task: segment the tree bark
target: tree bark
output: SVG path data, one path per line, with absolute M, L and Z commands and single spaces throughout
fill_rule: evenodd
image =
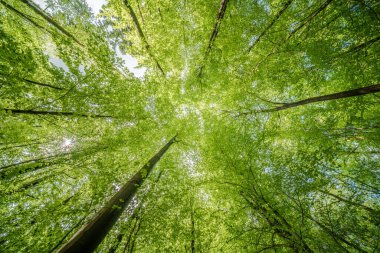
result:
M 309 247 L 307 243 L 296 231 L 288 221 L 267 201 L 262 194 L 257 191 L 255 186 L 253 186 L 253 193 L 249 197 L 245 196 L 244 192 L 241 193 L 242 197 L 249 203 L 252 208 L 258 210 L 263 218 L 267 221 L 269 225 L 273 230 L 275 234 L 289 242 L 290 242 L 295 251 L 298 249 L 304 252 L 313 253 L 313 250 Z
M 314 11 L 303 20 L 302 20 L 300 25 L 293 30 L 288 36 L 286 40 L 290 39 L 296 32 L 302 28 L 312 20 L 321 12 L 325 9 L 327 8 L 327 6 L 334 0 L 328 0 L 324 2 L 319 8 Z
M 251 51 L 254 47 L 261 39 L 266 33 L 275 23 L 281 16 L 286 10 L 289 7 L 293 0 L 288 0 L 277 14 L 276 14 L 272 20 L 265 28 L 260 34 L 254 42 L 248 49 L 248 53 L 251 52 Z
M 319 190 L 319 192 L 323 193 L 348 204 L 354 206 L 356 206 L 363 209 L 364 210 L 370 213 L 375 217 L 378 217 L 379 221 L 380 219 L 380 211 L 378 211 L 372 208 L 362 204 L 354 202 L 339 196 L 330 192 L 323 190 Z
M 84 117 L 103 118 L 113 118 L 112 116 L 104 115 L 90 114 L 86 114 L 70 112 L 49 111 L 43 111 L 27 110 L 13 109 L 5 108 L 1 108 L 1 110 L 5 110 L 10 112 L 13 114 L 20 114 L 39 115 L 44 115 L 63 116 L 75 116 Z
M 64 90 L 63 88 L 55 86 L 48 84 L 42 83 L 35 81 L 23 78 L 22 79 L 23 81 L 34 84 L 41 86 L 48 87 L 54 89 L 60 90 Z
M 82 46 L 84 45 L 78 40 L 70 33 L 60 25 L 42 10 L 34 3 L 28 0 L 20 0 L 33 10 L 36 14 L 40 15 L 43 19 L 56 28 L 61 32 L 72 39 L 77 43 Z
M 190 246 L 191 253 L 195 253 L 195 224 L 193 210 L 191 212 L 191 239 L 192 237 L 191 241 Z
M 141 168 L 106 204 L 93 218 L 71 237 L 71 239 L 56 252 L 62 253 L 65 252 L 76 253 L 80 253 L 93 252 L 102 241 L 113 226 L 134 195 L 138 188 L 144 181 L 156 164 L 175 141 L 176 141 L 176 135 Z
M 140 224 L 141 222 L 142 217 L 144 214 L 144 209 L 142 208 L 142 204 L 143 204 L 149 192 L 153 191 L 155 186 L 156 186 L 162 175 L 162 171 L 163 172 L 161 169 L 157 178 L 154 182 L 153 189 L 149 189 L 149 191 L 144 195 L 142 197 L 139 201 L 139 202 L 136 208 L 135 207 L 132 214 L 128 219 L 128 220 L 135 219 L 140 219 Z M 117 235 L 116 239 L 116 243 L 111 246 L 108 252 L 109 253 L 114 253 L 117 249 L 123 238 L 125 234 L 125 232 L 121 232 Z M 129 243 L 127 243 L 124 248 L 124 252 L 129 246 L 126 245 Z M 129 237 L 128 240 L 129 242 Z
M 128 9 L 129 12 L 134 24 L 136 28 L 140 38 L 143 42 L 145 44 L 145 48 L 150 56 L 156 64 L 156 65 L 164 77 L 165 75 L 165 73 L 162 68 L 158 61 L 153 54 L 151 50 L 151 48 L 143 31 L 136 15 L 128 0 L 124 0 L 124 3 Z
M 375 43 L 379 41 L 380 41 L 380 36 L 376 36 L 378 37 L 372 38 L 372 39 L 355 46 L 352 47 L 345 52 L 344 53 L 344 54 L 355 53 Z
M 215 22 L 213 30 L 210 36 L 208 44 L 203 61 L 203 63 L 201 67 L 199 69 L 198 77 L 202 77 L 203 70 L 205 66 L 205 64 L 210 53 L 214 42 L 218 34 L 222 19 L 224 18 L 225 13 L 227 6 L 228 0 L 221 0 L 220 6 L 219 9 L 217 16 L 216 22 Z
M 380 84 L 376 84 L 376 85 L 369 86 L 341 92 L 315 97 L 310 98 L 290 103 L 284 103 L 283 105 L 268 109 L 258 110 L 252 110 L 245 112 L 241 112 L 238 116 L 256 113 L 269 112 L 274 112 L 283 110 L 304 105 L 323 101 L 336 100 L 338 99 L 365 95 L 380 92 Z
M 313 221 L 324 231 L 329 235 L 335 239 L 340 241 L 350 246 L 360 252 L 364 253 L 368 252 L 359 247 L 360 246 L 353 242 L 348 241 L 344 236 L 342 236 L 326 226 L 311 216 L 309 216 L 309 219 Z
M 14 8 L 14 7 L 7 3 L 2 0 L 0 0 L 0 3 L 4 6 L 9 10 L 15 13 L 19 16 L 31 23 L 35 26 L 51 34 L 52 36 L 52 33 L 44 27 L 40 25 L 36 22 L 34 21 L 25 14 Z

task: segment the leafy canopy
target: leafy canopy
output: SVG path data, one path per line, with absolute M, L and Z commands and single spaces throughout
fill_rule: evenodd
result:
M 34 2 L 30 0 L 0 0 L 0 151 L 0 246 L 3 252 L 53 252 L 90 219 L 117 190 L 177 132 L 179 141 L 164 156 L 145 182 L 130 205 L 96 251 L 101 252 L 373 252 L 379 251 L 380 233 L 379 171 L 380 140 L 379 95 L 374 93 L 317 102 L 277 111 L 269 109 L 310 98 L 379 84 L 380 26 L 380 5 L 374 0 L 351 1 L 335 0 L 228 1 L 108 0 L 96 17 L 84 0 L 50 0 Z M 129 65 L 132 58 L 137 59 L 140 76 Z

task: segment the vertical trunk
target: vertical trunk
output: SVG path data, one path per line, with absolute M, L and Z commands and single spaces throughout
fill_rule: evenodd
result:
M 202 65 L 199 69 L 198 77 L 202 77 L 204 66 L 205 68 L 205 64 L 210 53 L 214 42 L 218 34 L 219 30 L 222 20 L 224 17 L 227 6 L 228 0 L 221 0 L 221 1 L 215 24 L 212 32 L 210 36 L 208 44 L 203 61 L 203 63 Z
M 345 98 L 370 94 L 380 92 L 380 84 L 376 84 L 376 85 L 369 86 L 361 88 L 354 89 L 346 91 L 334 93 L 332 94 L 315 97 L 313 97 L 306 99 L 290 103 L 284 103 L 283 105 L 275 107 L 270 109 L 258 110 L 252 110 L 245 112 L 239 113 L 239 116 L 244 115 L 257 113 L 268 112 L 272 112 L 279 111 L 308 104 L 325 101 L 341 99 L 341 98 Z
M 262 195 L 255 191 L 252 197 L 254 197 L 255 203 L 243 194 L 242 195 L 245 199 L 251 206 L 254 209 L 258 210 L 263 218 L 267 221 L 269 225 L 277 235 L 290 243 L 296 252 L 298 251 L 312 253 L 313 251 L 308 245 L 305 240 L 301 237 L 287 220 L 273 207 L 271 205 L 268 201 L 266 201 Z
M 191 253 L 194 253 L 195 251 L 195 224 L 193 214 L 193 212 L 191 212 L 191 236 L 192 238 L 190 247 L 191 249 Z
M 352 47 L 345 52 L 344 53 L 344 54 L 355 53 L 379 41 L 380 41 L 380 36 L 378 36 L 374 38 L 358 45 Z
M 13 114 L 20 114 L 39 115 L 44 115 L 63 116 L 75 116 L 84 117 L 103 118 L 112 118 L 112 116 L 104 115 L 90 114 L 86 114 L 71 112 L 50 111 L 44 111 L 26 110 L 14 109 L 4 108 L 0 108 L 0 110 L 5 110 L 12 113 Z
M 362 204 L 354 202 L 339 196 L 327 191 L 321 190 L 318 191 L 322 193 L 323 193 L 341 201 L 346 203 L 347 204 L 354 206 L 356 206 L 363 209 L 372 214 L 373 218 L 377 218 L 376 217 L 380 220 L 380 212 L 372 208 Z
M 44 27 L 40 25 L 34 21 L 25 14 L 14 8 L 14 7 L 2 0 L 0 0 L 0 3 L 4 6 L 9 10 L 13 12 L 25 20 L 26 20 L 31 23 L 35 26 L 51 34 L 51 32 Z
M 368 252 L 359 247 L 360 246 L 353 242 L 348 241 L 345 237 L 339 234 L 321 223 L 317 220 L 310 216 L 309 215 L 309 219 L 315 222 L 318 226 L 335 240 L 341 241 L 342 242 L 349 246 L 350 246 L 360 252 L 364 253 Z M 341 244 L 340 246 L 342 247 Z
M 293 0 L 287 0 L 287 1 L 281 9 L 275 16 L 272 20 L 264 29 L 253 43 L 248 49 L 248 53 L 251 52 L 251 51 L 254 47 L 261 39 L 267 32 L 275 23 L 281 16 L 286 10 L 289 7 Z
M 162 68 L 158 61 L 153 54 L 151 50 L 151 48 L 143 31 L 135 13 L 133 9 L 128 0 L 124 0 L 124 3 L 128 9 L 128 10 L 136 28 L 140 38 L 143 42 L 145 44 L 145 48 L 150 56 L 156 64 L 156 65 L 164 77 L 165 75 L 165 73 Z
M 82 46 L 84 45 L 80 42 L 70 33 L 60 25 L 48 15 L 35 4 L 32 2 L 28 0 L 20 0 L 24 3 L 29 7 L 37 14 L 43 18 L 47 22 L 55 27 L 61 32 L 72 39 L 77 43 Z
M 157 153 L 124 185 L 105 205 L 95 216 L 95 217 L 82 227 L 78 232 L 74 234 L 70 240 L 57 251 L 61 253 L 64 252 L 77 253 L 93 252 L 102 241 L 119 217 L 134 195 L 138 188 L 144 181 L 156 164 L 175 141 L 176 137 L 175 135 L 161 150 Z
M 314 11 L 303 20 L 299 26 L 298 26 L 288 35 L 287 40 L 291 38 L 296 32 L 302 28 L 312 20 L 321 12 L 325 9 L 327 8 L 327 6 L 334 0 L 328 0 L 322 4 L 319 8 Z
M 50 88 L 58 90 L 64 90 L 63 88 L 48 84 L 35 81 L 24 78 L 22 78 L 23 81 L 37 85 Z
M 142 208 L 142 204 L 144 203 L 148 193 L 154 190 L 154 188 L 157 184 L 161 177 L 163 171 L 160 171 L 158 176 L 156 180 L 154 182 L 153 189 L 149 189 L 149 192 L 145 194 L 139 201 L 138 205 L 137 206 L 133 211 L 132 215 L 128 218 L 128 220 L 135 219 L 139 219 L 140 221 L 139 225 L 140 225 L 142 217 L 144 214 L 144 209 Z M 124 236 L 125 232 L 121 232 L 117 235 L 116 239 L 116 243 L 112 245 L 108 252 L 108 253 L 112 253 L 116 251 Z M 129 246 L 129 242 L 130 240 L 128 236 L 127 244 L 125 245 L 124 252 Z M 134 234 L 137 235 L 137 233 Z
M 194 211 L 193 203 L 194 201 L 192 196 L 191 205 L 191 211 L 190 215 L 191 223 L 191 234 L 190 251 L 191 253 L 195 253 L 195 228 Z

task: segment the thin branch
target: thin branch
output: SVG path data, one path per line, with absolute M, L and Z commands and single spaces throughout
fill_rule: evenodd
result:
M 205 65 L 206 62 L 212 49 L 214 42 L 215 41 L 219 31 L 222 20 L 224 17 L 227 6 L 228 0 L 221 0 L 220 6 L 219 9 L 214 27 L 209 39 L 208 45 L 203 59 L 203 63 L 201 67 L 199 69 L 198 77 L 202 77 L 203 72 Z
M 21 0 L 21 1 L 33 10 L 36 14 L 40 15 L 43 19 L 56 28 L 61 32 L 72 39 L 77 43 L 82 46 L 84 45 L 78 40 L 70 33 L 64 28 L 54 20 L 47 14 L 38 6 L 34 3 L 32 1 L 26 0 Z
M 274 112 L 283 110 L 308 104 L 324 101 L 336 100 L 338 99 L 364 95 L 369 94 L 380 92 L 380 84 L 377 84 L 369 86 L 341 92 L 334 93 L 332 94 L 315 97 L 313 97 L 306 99 L 290 103 L 287 103 L 283 105 L 276 107 L 268 109 L 251 110 L 244 112 L 239 112 L 238 111 L 237 116 L 249 115 L 257 113 L 270 112 Z
M 275 23 L 287 9 L 293 1 L 294 0 L 288 0 L 283 6 L 280 10 L 274 17 L 271 21 L 260 34 L 257 38 L 248 49 L 248 53 L 251 52 L 251 51 L 255 46 L 261 39 L 261 38 L 265 36 L 268 31 Z
M 140 38 L 145 45 L 145 49 L 146 49 L 149 55 L 153 60 L 163 76 L 165 76 L 165 73 L 162 68 L 160 64 L 156 58 L 153 54 L 150 46 L 144 33 L 138 20 L 137 16 L 134 11 L 128 0 L 124 0 L 124 3 L 128 10 L 135 26 L 139 35 Z

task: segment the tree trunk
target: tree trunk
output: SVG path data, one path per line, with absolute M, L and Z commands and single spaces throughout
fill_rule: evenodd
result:
M 254 47 L 261 39 L 266 33 L 275 23 L 281 16 L 286 10 L 289 7 L 293 0 L 288 0 L 281 9 L 275 16 L 272 20 L 264 29 L 253 43 L 248 49 L 248 53 L 251 52 L 251 51 Z
M 369 86 L 341 92 L 315 97 L 310 98 L 290 103 L 284 103 L 283 105 L 275 107 L 270 109 L 256 110 L 252 110 L 245 112 L 243 112 L 239 113 L 239 116 L 244 115 L 256 113 L 268 112 L 272 112 L 279 111 L 308 104 L 324 101 L 334 100 L 351 97 L 358 96 L 380 92 L 380 84 L 376 84 L 376 85 Z
M 364 253 L 368 252 L 359 247 L 360 246 L 353 242 L 349 241 L 343 236 L 342 236 L 336 232 L 326 226 L 315 219 L 311 216 L 309 216 L 309 219 L 313 221 L 323 230 L 333 238 L 335 239 L 333 240 L 338 240 L 350 246 L 360 252 Z
M 356 206 L 363 209 L 372 214 L 372 216 L 377 217 L 378 217 L 380 221 L 380 212 L 372 208 L 362 204 L 354 202 L 339 196 L 327 191 L 323 190 L 319 190 L 319 192 L 320 192 L 335 198 L 350 205 L 355 206 Z
M 224 18 L 225 13 L 227 6 L 228 0 L 221 0 L 220 6 L 219 9 L 217 16 L 216 22 L 215 22 L 213 30 L 210 36 L 208 44 L 203 61 L 203 63 L 201 67 L 199 69 L 198 78 L 202 77 L 204 66 L 205 68 L 205 64 L 210 53 L 214 42 L 218 34 L 222 19 Z
M 76 253 L 76 252 L 80 253 L 93 252 L 102 241 L 109 231 L 113 226 L 134 195 L 138 188 L 144 181 L 156 164 L 169 148 L 175 141 L 177 134 L 141 168 L 106 204 L 94 217 L 77 232 L 72 237 L 67 243 L 60 248 L 57 252 L 61 253 L 65 252 Z
M 45 87 L 48 87 L 54 89 L 60 90 L 64 90 L 63 88 L 48 84 L 42 83 L 35 81 L 24 78 L 22 78 L 23 81 L 34 84 Z
M 55 27 L 61 32 L 72 39 L 77 43 L 82 46 L 83 46 L 83 44 L 77 40 L 74 36 L 65 29 L 54 20 L 42 10 L 34 3 L 28 0 L 20 0 L 24 3 L 29 7 L 36 13 L 42 17 L 47 22 Z
M 142 197 L 139 201 L 137 206 L 138 207 L 134 208 L 132 215 L 128 218 L 128 220 L 135 219 L 140 219 L 140 224 L 141 222 L 142 217 L 144 214 L 144 209 L 142 208 L 142 204 L 143 204 L 149 192 L 153 191 L 155 186 L 156 186 L 162 175 L 162 171 L 163 172 L 161 169 L 157 178 L 154 182 L 152 189 L 148 189 L 150 190 L 144 195 Z M 109 253 L 115 253 L 124 236 L 125 232 L 120 232 L 116 237 L 116 243 L 112 245 L 108 252 Z M 124 252 L 129 246 L 126 245 L 129 243 L 127 243 L 124 248 Z M 128 241 L 130 241 L 129 238 Z
M 15 13 L 22 18 L 33 24 L 35 26 L 39 28 L 40 29 L 44 30 L 52 35 L 51 31 L 48 30 L 44 27 L 40 25 L 36 22 L 34 21 L 25 14 L 14 8 L 14 7 L 7 3 L 2 0 L 0 0 L 0 3 L 4 6 L 9 10 Z
M 195 253 L 195 224 L 193 210 L 191 212 L 191 239 L 192 237 L 191 241 L 190 246 L 191 253 Z
M 0 110 L 5 110 L 10 112 L 13 114 L 20 114 L 39 115 L 44 115 L 63 116 L 76 116 L 83 117 L 102 118 L 113 118 L 112 116 L 104 115 L 90 114 L 86 114 L 70 112 L 49 111 L 39 111 L 29 110 L 11 109 L 7 108 L 3 108 Z
M 296 231 L 292 226 L 269 202 L 253 187 L 253 194 L 249 194 L 250 197 L 245 196 L 244 192 L 241 193 L 242 197 L 248 202 L 253 209 L 258 210 L 263 218 L 267 221 L 269 225 L 277 235 L 290 243 L 294 249 L 294 251 L 300 250 L 303 252 L 313 253 L 313 250 L 309 247 L 307 243 Z
M 378 36 L 372 39 L 355 46 L 352 47 L 345 52 L 344 53 L 344 54 L 355 53 L 362 50 L 363 49 L 379 41 L 380 41 L 380 36 Z
M 300 25 L 293 30 L 288 36 L 286 40 L 290 39 L 296 32 L 302 28 L 312 20 L 321 12 L 325 9 L 327 8 L 327 6 L 334 0 L 328 0 L 322 4 L 319 8 L 314 11 L 303 20 L 302 20 Z
M 124 3 L 128 9 L 128 10 L 136 28 L 140 38 L 143 42 L 145 44 L 145 48 L 150 56 L 156 64 L 156 65 L 164 77 L 165 75 L 165 73 L 162 68 L 158 61 L 153 54 L 151 50 L 151 48 L 143 31 L 135 13 L 128 0 L 124 0 Z

